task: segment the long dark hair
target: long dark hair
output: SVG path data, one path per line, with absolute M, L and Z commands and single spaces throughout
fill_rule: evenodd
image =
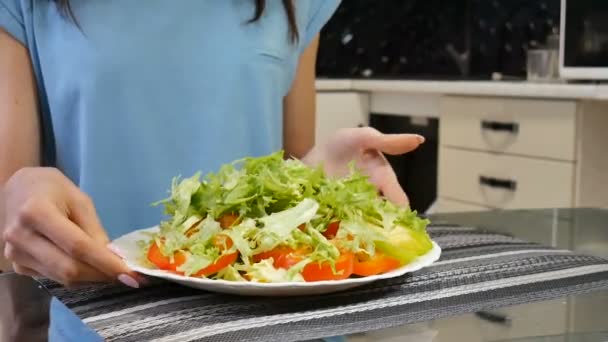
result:
M 290 41 L 294 42 L 299 39 L 299 32 L 297 26 L 295 14 L 295 8 L 292 0 L 282 0 L 283 5 L 286 15 L 288 23 Z M 266 0 L 254 0 L 255 4 L 255 8 L 253 17 L 247 23 L 253 23 L 261 19 L 266 7 Z M 71 19 L 77 24 L 77 22 L 73 12 L 70 4 L 70 0 L 54 0 L 65 15 Z

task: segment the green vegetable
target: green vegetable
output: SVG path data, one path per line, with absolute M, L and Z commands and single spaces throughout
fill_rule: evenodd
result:
M 242 277 L 242 276 L 232 265 L 225 268 L 218 272 L 216 276 L 213 278 L 217 279 L 221 279 L 231 281 L 246 281 L 246 279 Z
M 388 236 L 388 240 L 382 241 L 376 241 L 376 248 L 384 253 L 397 259 L 403 264 L 407 264 L 416 258 L 428 252 L 433 247 L 430 239 L 426 233 L 421 231 L 416 231 L 399 227 L 391 231 Z
M 319 207 L 316 201 L 306 198 L 292 208 L 288 209 L 263 217 L 258 220 L 263 226 L 259 231 L 257 239 L 260 242 L 256 250 L 256 254 L 271 250 L 288 239 L 294 230 L 299 226 L 308 222 L 313 219 Z
M 322 167 L 310 167 L 297 160 L 285 160 L 282 151 L 266 156 L 239 160 L 221 167 L 217 173 L 211 173 L 202 178 L 198 173 L 187 179 L 174 178 L 169 197 L 155 204 L 164 206 L 168 218 L 160 224 L 160 233 L 151 238 L 160 242 L 162 254 L 172 258 L 177 251 L 187 252 L 186 262 L 177 269 L 187 275 L 193 274 L 215 262 L 223 252 L 212 241 L 219 233 L 228 236 L 231 241 L 229 253 L 238 252 L 239 257 L 234 264 L 219 271 L 213 278 L 244 282 L 244 275 L 261 282 L 302 281 L 301 270 L 310 262 L 327 262 L 333 266 L 343 250 L 372 255 L 379 251 L 399 259 L 404 265 L 433 248 L 425 227 L 430 222 L 417 216 L 415 211 L 397 206 L 380 197 L 375 186 L 351 164 L 350 174 L 340 179 L 325 176 Z M 288 270 L 275 268 L 269 259 L 254 263 L 254 256 L 281 246 L 309 250 L 307 256 Z M 334 241 L 328 240 L 323 234 L 329 222 L 340 221 L 340 227 Z M 239 215 L 239 220 L 229 229 L 222 229 L 218 221 L 225 214 Z M 147 246 L 142 244 L 142 252 L 147 251 Z
M 257 282 L 271 283 L 274 282 L 303 282 L 304 280 L 300 273 L 291 273 L 284 269 L 278 269 L 273 266 L 273 262 L 272 258 L 270 259 L 263 260 L 258 263 L 252 265 L 248 268 L 247 273 L 251 280 Z
M 212 264 L 215 259 L 218 255 L 213 255 L 218 253 L 208 253 L 212 255 L 207 255 L 203 254 L 202 255 L 188 254 L 187 259 L 186 257 L 186 262 L 177 268 L 177 271 L 184 272 L 186 276 L 189 276 L 196 273 L 201 270 Z

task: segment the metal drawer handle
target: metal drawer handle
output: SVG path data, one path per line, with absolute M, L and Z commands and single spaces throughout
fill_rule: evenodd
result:
M 479 180 L 480 185 L 486 186 L 494 188 L 499 188 L 511 191 L 515 191 L 517 187 L 517 182 L 513 180 L 505 179 L 494 178 L 494 177 L 481 176 L 480 175 Z
M 510 123 L 493 121 L 483 120 L 481 122 L 481 126 L 482 130 L 498 131 L 505 132 L 509 132 L 513 134 L 517 134 L 519 131 L 519 124 L 514 122 Z

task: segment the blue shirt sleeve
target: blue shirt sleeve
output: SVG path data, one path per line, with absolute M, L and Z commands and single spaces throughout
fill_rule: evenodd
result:
M 9 33 L 13 37 L 24 45 L 26 45 L 26 33 L 20 0 L 0 0 L 0 27 Z
M 334 13 L 341 2 L 341 0 L 310 0 L 310 4 L 308 20 L 305 24 L 304 30 L 300 33 L 302 40 L 301 50 L 305 50 L 315 37 L 329 20 Z

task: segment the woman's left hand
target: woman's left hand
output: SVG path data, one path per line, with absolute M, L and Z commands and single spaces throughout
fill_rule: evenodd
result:
M 371 127 L 349 128 L 339 130 L 327 141 L 314 147 L 302 160 L 309 165 L 318 165 L 322 163 L 327 174 L 333 176 L 343 176 L 349 173 L 348 165 L 351 161 L 355 161 L 357 168 L 370 177 L 370 181 L 376 185 L 381 193 L 389 200 L 399 205 L 408 206 L 408 199 L 404 191 L 399 184 L 395 173 L 383 154 L 396 155 L 403 154 L 414 150 L 425 141 L 422 136 L 411 134 L 383 134 Z

